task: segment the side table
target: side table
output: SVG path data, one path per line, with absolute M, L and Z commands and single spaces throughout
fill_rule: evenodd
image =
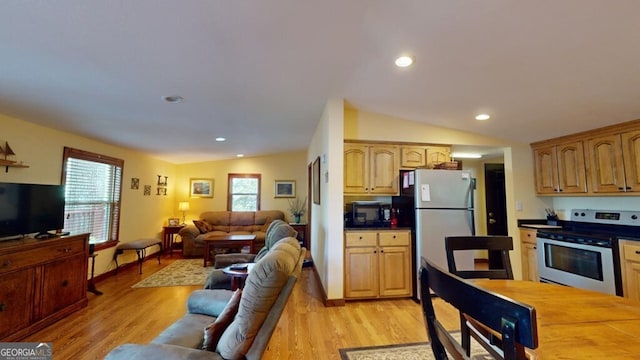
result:
M 304 247 L 308 250 L 309 250 L 308 227 L 308 225 L 303 223 L 289 223 L 289 224 L 292 228 L 298 232 L 297 238 L 299 242 L 300 242 L 302 247 Z
M 185 225 L 180 225 L 176 226 L 163 226 L 163 246 L 165 250 L 165 252 L 168 251 L 170 255 L 172 255 L 173 249 L 174 239 L 174 235 L 178 234 L 179 232 Z
M 244 263 L 242 264 L 234 264 L 226 267 L 222 269 L 223 273 L 231 277 L 231 290 L 234 291 L 239 288 L 243 288 L 245 280 L 255 264 L 253 263 Z

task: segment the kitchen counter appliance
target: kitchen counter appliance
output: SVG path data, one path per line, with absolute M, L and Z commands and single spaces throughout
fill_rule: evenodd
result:
M 444 269 L 448 268 L 447 263 L 444 240 L 446 236 L 466 236 L 475 235 L 473 199 L 475 187 L 475 180 L 468 171 L 454 170 L 437 170 L 417 169 L 415 173 L 414 197 L 415 201 L 416 235 L 416 252 L 415 265 L 419 266 L 421 257 L 425 257 Z M 474 269 L 473 251 L 458 251 L 456 255 L 456 263 L 461 270 L 470 270 Z
M 610 294 L 622 296 L 622 282 L 617 239 L 621 237 L 640 237 L 640 211 L 620 211 L 577 209 L 573 209 L 571 213 L 571 222 L 561 230 L 549 229 L 537 229 L 537 250 L 540 281 L 559 284 L 587 289 Z

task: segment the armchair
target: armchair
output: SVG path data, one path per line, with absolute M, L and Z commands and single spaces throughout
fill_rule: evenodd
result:
M 295 238 L 297 235 L 297 231 L 284 221 L 280 220 L 274 220 L 269 226 L 266 231 L 265 238 L 265 246 L 259 250 L 257 254 L 241 254 L 237 253 L 225 254 L 218 254 L 215 256 L 214 269 L 208 276 L 205 282 L 204 289 L 231 289 L 231 278 L 223 273 L 222 268 L 237 263 L 245 263 L 256 262 L 266 255 L 275 243 L 285 237 L 291 237 Z

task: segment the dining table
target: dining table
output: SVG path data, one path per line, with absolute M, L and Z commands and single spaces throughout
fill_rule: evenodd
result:
M 471 281 L 479 287 L 535 307 L 536 314 L 538 341 L 538 348 L 525 350 L 532 359 L 640 359 L 640 302 L 626 298 L 583 289 L 554 284 L 520 280 L 498 280 L 480 279 Z

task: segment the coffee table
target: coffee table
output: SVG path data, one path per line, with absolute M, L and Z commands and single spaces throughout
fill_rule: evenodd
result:
M 231 290 L 234 291 L 239 288 L 243 288 L 245 280 L 255 264 L 253 263 L 244 263 L 240 264 L 234 264 L 223 268 L 223 273 L 231 277 Z
M 254 242 L 256 235 L 235 235 L 224 235 L 210 236 L 204 239 L 204 267 L 206 267 L 208 262 L 211 260 L 211 251 L 217 248 L 241 248 L 248 245 L 250 249 L 250 253 L 254 253 Z

